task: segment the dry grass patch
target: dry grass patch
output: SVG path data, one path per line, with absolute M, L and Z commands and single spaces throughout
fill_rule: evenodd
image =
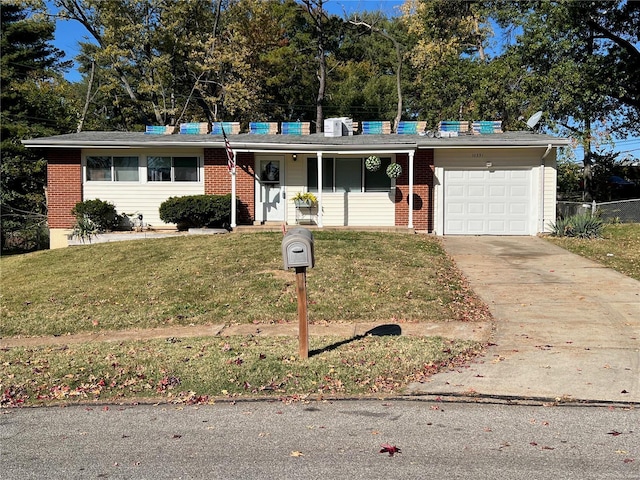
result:
M 605 225 L 602 239 L 587 239 L 543 237 L 547 240 L 569 251 L 590 259 L 630 277 L 640 281 L 640 224 L 623 224 Z
M 289 337 L 266 338 L 244 337 L 175 339 L 114 343 L 105 342 L 66 346 L 10 349 L 3 352 L 0 372 L 0 405 L 5 407 L 75 402 L 102 402 L 151 400 L 193 404 L 210 402 L 216 399 L 269 396 L 292 399 L 308 397 L 315 398 L 374 394 L 387 395 L 399 393 L 407 383 L 420 380 L 453 363 L 463 361 L 476 354 L 482 347 L 477 343 L 445 340 L 440 338 L 392 337 L 367 336 L 350 339 L 334 337 L 311 338 L 311 347 L 316 352 L 306 362 L 297 358 L 297 339 Z

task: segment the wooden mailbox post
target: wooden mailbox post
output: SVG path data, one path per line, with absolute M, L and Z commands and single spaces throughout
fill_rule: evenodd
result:
M 295 228 L 285 233 L 282 243 L 282 252 L 285 271 L 295 267 L 296 275 L 296 283 L 299 329 L 299 354 L 301 359 L 307 359 L 309 354 L 308 327 L 308 319 L 306 281 L 306 271 L 308 267 L 313 268 L 315 263 L 314 254 L 314 240 L 312 234 L 308 229 L 300 228 Z

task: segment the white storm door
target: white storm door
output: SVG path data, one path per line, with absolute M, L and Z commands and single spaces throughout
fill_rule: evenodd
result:
M 531 170 L 525 169 L 517 170 L 495 169 L 460 170 L 446 169 L 444 176 L 444 234 L 481 235 L 529 235 L 531 226 Z
M 259 196 L 256 207 L 261 214 L 261 220 L 267 222 L 280 222 L 284 221 L 285 215 L 285 204 L 283 196 L 283 190 L 281 182 L 283 175 L 284 158 L 280 157 L 272 157 L 268 158 L 262 158 L 257 160 L 257 165 L 259 189 Z

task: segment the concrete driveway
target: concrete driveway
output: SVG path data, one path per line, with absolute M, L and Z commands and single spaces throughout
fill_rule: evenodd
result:
M 444 245 L 476 292 L 489 306 L 496 322 L 493 344 L 484 357 L 468 367 L 435 375 L 430 382 L 410 384 L 408 391 L 413 394 L 448 395 L 475 395 L 495 397 L 577 401 L 640 403 L 640 282 L 559 248 L 538 237 L 498 237 L 453 236 L 444 238 Z

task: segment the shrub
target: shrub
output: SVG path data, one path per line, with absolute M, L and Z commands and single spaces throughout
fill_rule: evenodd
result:
M 583 213 L 564 218 L 559 218 L 556 223 L 551 225 L 552 229 L 552 235 L 559 237 L 571 237 L 588 239 L 601 238 L 604 224 L 602 219 L 589 213 Z
M 68 237 L 70 239 L 79 238 L 83 243 L 87 241 L 91 242 L 92 237 L 96 236 L 100 231 L 96 224 L 88 217 L 84 216 L 77 219 L 72 232 Z
M 230 222 L 231 208 L 231 194 L 225 195 L 199 195 L 179 197 L 171 197 L 161 204 L 159 211 L 160 219 L 166 223 L 175 223 L 180 231 L 186 230 L 190 228 L 211 227 L 220 227 L 227 228 Z
M 90 220 L 98 231 L 114 230 L 119 225 L 120 219 L 113 204 L 97 199 L 92 200 L 86 200 L 82 202 L 78 202 L 73 209 L 71 213 L 75 216 L 78 222 L 84 221 L 86 219 Z

